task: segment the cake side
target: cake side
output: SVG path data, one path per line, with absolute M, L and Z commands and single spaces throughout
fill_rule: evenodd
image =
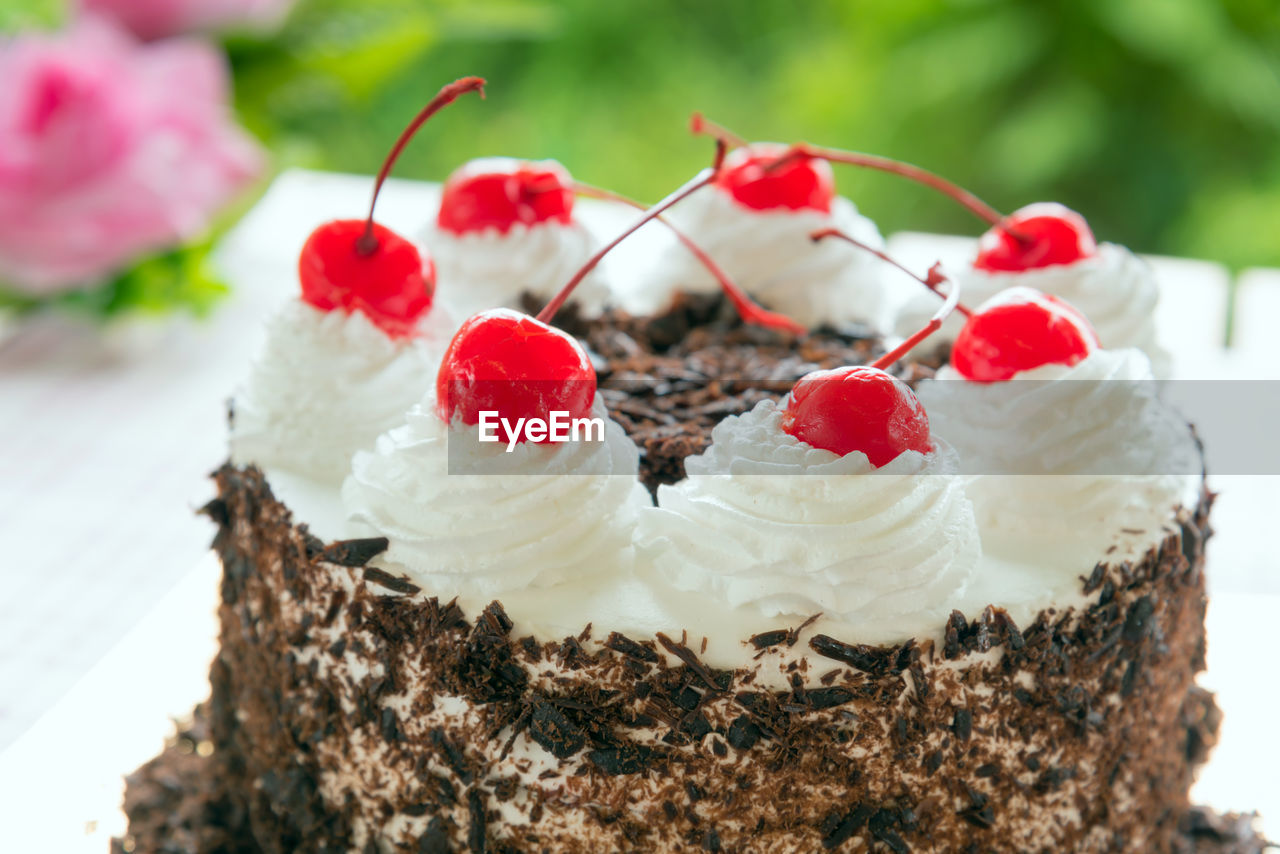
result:
M 1193 680 L 1204 665 L 1203 541 L 1208 535 L 1209 496 L 1140 562 L 1098 567 L 1081 582 L 1095 598 L 1085 611 L 1048 612 L 1020 628 L 998 609 L 950 620 L 942 643 L 912 641 L 892 648 L 852 645 L 802 631 L 775 631 L 755 639 L 765 657 L 792 644 L 809 647 L 786 693 L 754 689 L 751 671 L 722 672 L 700 664 L 697 638 L 626 638 L 591 629 L 555 644 L 514 637 L 499 603 L 472 617 L 374 569 L 363 568 L 380 543 L 323 544 L 293 523 L 256 469 L 218 471 L 219 497 L 209 508 L 221 525 L 216 545 L 224 560 L 221 651 L 212 671 L 214 749 L 263 851 L 385 846 L 390 850 L 676 850 L 683 847 L 746 851 L 883 850 L 1174 850 L 1194 773 L 1215 737 L 1217 710 Z

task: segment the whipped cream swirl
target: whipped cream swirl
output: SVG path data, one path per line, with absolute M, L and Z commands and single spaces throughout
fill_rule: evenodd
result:
M 835 238 L 815 243 L 809 238 L 812 231 L 834 227 L 869 245 L 882 249 L 885 244 L 874 222 L 859 213 L 851 200 L 835 197 L 829 215 L 815 210 L 790 210 L 756 211 L 743 206 L 718 187 L 704 187 L 672 209 L 668 218 L 720 265 L 733 281 L 761 303 L 809 327 L 853 321 L 878 322 L 882 304 L 882 262 L 870 254 Z M 673 241 L 654 274 L 664 289 L 663 300 L 676 291 L 703 293 L 719 291 L 718 283 L 686 248 Z
M 1123 246 L 1103 242 L 1095 255 L 1074 263 L 1021 272 L 992 273 L 967 267 L 957 275 L 963 301 L 972 306 L 979 305 L 999 292 L 1013 286 L 1028 286 L 1062 298 L 1085 314 L 1095 329 L 1103 346 L 1110 349 L 1135 347 L 1147 354 L 1157 378 L 1167 378 L 1170 370 L 1170 356 L 1157 341 L 1154 313 L 1159 297 L 1159 288 L 1150 265 Z M 919 328 L 937 310 L 938 298 L 922 289 L 905 306 L 894 326 L 898 334 L 907 335 Z M 958 332 L 964 320 L 956 314 L 940 333 L 951 340 Z
M 429 398 L 409 411 L 406 423 L 379 437 L 374 451 L 358 453 L 341 495 L 350 517 L 357 526 L 387 537 L 390 545 L 379 563 L 394 572 L 403 572 L 432 593 L 494 596 L 531 587 L 545 587 L 598 574 L 628 570 L 634 557 L 632 538 L 639 508 L 650 505 L 648 494 L 638 480 L 638 449 L 617 423 L 607 419 L 604 441 L 572 441 L 552 444 L 520 443 L 508 454 L 504 443 L 481 443 L 476 426 L 444 424 Z M 593 403 L 592 417 L 609 418 L 599 395 Z
M 970 382 L 949 366 L 918 388 L 918 396 L 930 415 L 932 428 L 947 436 L 960 455 L 962 472 L 970 477 L 966 490 L 973 501 L 986 553 L 1020 560 L 1053 554 L 1053 561 L 1083 566 L 1102 558 L 1120 530 L 1151 539 L 1172 516 L 1177 505 L 1190 501 L 1199 489 L 1201 464 L 1198 450 L 1187 422 L 1161 401 L 1147 357 L 1138 349 L 1096 350 L 1074 366 L 1048 365 L 1018 374 L 1010 381 L 986 384 Z
M 350 470 L 351 457 L 358 449 L 371 448 L 379 434 L 403 421 L 404 413 L 431 387 L 451 325 L 439 307 L 434 305 L 425 320 L 422 335 L 393 341 L 361 312 L 323 311 L 295 299 L 269 320 L 264 348 L 253 364 L 249 377 L 235 395 L 230 441 L 232 461 L 272 469 L 281 469 L 325 482 L 340 483 Z
M 638 542 L 655 567 L 678 588 L 707 594 L 728 607 L 753 606 L 761 616 L 825 614 L 855 624 L 884 624 L 906 614 L 942 619 L 967 586 L 981 554 L 971 506 L 955 473 L 955 453 L 941 441 L 930 455 L 909 451 L 877 470 L 859 451 L 843 456 L 805 444 L 781 430 L 781 409 L 768 399 L 743 416 L 730 416 L 713 429 L 713 443 L 704 454 L 686 459 L 687 479 L 658 489 L 658 508 L 642 512 Z
M 515 223 L 505 234 L 495 228 L 460 234 L 430 226 L 423 238 L 437 266 L 439 286 L 438 295 L 456 317 L 464 318 L 486 309 L 500 307 L 520 308 L 519 297 L 526 291 L 548 300 L 563 287 L 591 256 L 596 247 L 596 240 L 585 227 L 576 220 L 568 224 L 549 222 L 533 224 Z M 598 316 L 609 299 L 610 291 L 598 267 L 578 285 L 570 299 L 586 317 Z

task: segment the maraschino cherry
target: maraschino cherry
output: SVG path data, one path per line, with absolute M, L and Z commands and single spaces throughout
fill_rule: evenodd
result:
M 463 94 L 474 91 L 483 95 L 484 79 L 468 76 L 444 87 L 405 129 L 385 160 L 375 182 L 368 215 L 364 220 L 334 220 L 320 226 L 309 235 L 299 259 L 302 300 L 322 310 L 360 311 L 392 338 L 412 336 L 418 320 L 431 308 L 436 268 L 429 258 L 424 260 L 411 242 L 373 220 L 378 195 L 392 167 L 412 136 L 431 116 Z
M 759 165 L 764 172 L 788 171 L 795 162 L 809 163 L 816 159 L 868 168 L 901 176 L 941 192 L 968 209 L 992 227 L 981 237 L 975 268 L 988 271 L 1018 272 L 1060 264 L 1068 264 L 1092 256 L 1097 246 L 1087 223 L 1080 215 L 1056 203 L 1040 203 L 1027 206 L 1006 217 L 972 193 L 933 173 L 912 164 L 875 155 L 798 143 L 781 152 L 774 162 Z M 691 127 L 695 133 L 713 136 L 731 146 L 743 144 L 740 137 L 696 114 Z
M 547 418 L 552 411 L 564 411 L 571 417 L 587 417 L 596 391 L 596 377 L 588 356 L 575 339 L 549 324 L 579 283 L 618 244 L 673 205 L 714 181 L 723 159 L 723 146 L 718 145 L 715 163 L 648 210 L 618 236 L 597 251 L 535 318 L 507 309 L 493 309 L 475 315 L 463 324 L 446 350 L 437 378 L 437 413 L 447 423 L 477 424 L 482 411 L 492 411 L 513 424 L 516 418 Z
M 528 226 L 548 222 L 567 224 L 571 222 L 574 202 L 573 182 L 566 169 L 554 161 L 531 162 L 505 158 L 482 158 L 465 164 L 454 172 L 445 183 L 437 221 L 439 228 L 458 234 L 495 229 L 504 235 L 516 224 Z
M 481 312 L 464 322 L 447 348 L 437 378 L 437 408 L 442 419 L 451 423 L 456 419 L 467 425 L 479 424 L 481 411 L 492 411 L 509 420 L 535 417 L 546 419 L 552 411 L 564 411 L 573 419 L 589 415 L 598 382 L 587 353 L 572 336 L 537 319 L 511 309 L 499 308 Z
M 1008 380 L 1018 373 L 1049 364 L 1070 366 L 1078 363 L 1099 347 L 1097 335 L 1084 315 L 1063 300 L 1028 287 L 1014 287 L 998 293 L 974 311 L 957 337 L 952 349 L 951 364 L 965 378 L 976 382 L 987 383 Z
M 992 272 L 1018 272 L 1074 263 L 1094 255 L 1097 250 L 1095 238 L 1085 219 L 1079 214 L 1058 203 L 1044 202 L 1029 205 L 1017 210 L 983 234 L 979 241 L 978 253 L 972 265 L 977 269 Z
M 906 384 L 884 370 L 937 330 L 958 304 L 959 290 L 952 283 L 942 306 L 924 327 L 870 365 L 845 367 L 814 372 L 799 380 L 788 395 L 782 414 L 781 427 L 785 432 L 810 445 L 843 456 L 856 451 L 864 453 L 873 467 L 880 468 L 908 450 L 927 454 L 933 450 L 927 415 L 915 394 Z
M 829 214 L 835 195 L 834 175 L 828 163 L 818 158 L 794 157 L 779 165 L 780 159 L 790 151 L 790 147 L 780 144 L 762 143 L 751 144 L 707 121 L 701 114 L 694 113 L 690 127 L 696 134 L 715 135 L 733 148 L 714 184 L 745 207 L 760 211 L 784 209 L 793 210 L 813 210 Z

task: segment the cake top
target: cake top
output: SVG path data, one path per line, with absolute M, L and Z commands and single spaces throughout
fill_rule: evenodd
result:
M 587 248 L 555 289 L 521 288 L 504 304 L 452 319 L 432 302 L 451 287 L 426 254 L 369 218 L 323 224 L 306 244 L 300 266 L 305 311 L 273 331 L 273 345 L 236 403 L 232 457 L 317 485 L 299 490 L 298 513 L 343 518 L 342 531 L 387 536 L 384 570 L 409 576 L 428 593 L 474 598 L 473 608 L 496 596 L 536 635 L 603 618 L 622 631 L 677 631 L 700 609 L 721 651 L 759 632 L 761 622 L 823 615 L 850 635 L 898 641 L 941 625 L 952 608 L 1052 604 L 1077 594 L 1083 559 L 1142 553 L 1192 492 L 1184 473 L 1163 470 L 1190 435 L 1165 415 L 1156 396 L 1080 395 L 1075 379 L 1150 379 L 1145 356 L 1105 351 L 1085 314 L 1055 295 L 1015 286 L 971 309 L 961 298 L 965 278 L 937 267 L 917 278 L 934 304 L 929 316 L 887 351 L 875 328 L 851 322 L 858 287 L 874 292 L 888 286 L 876 276 L 851 286 L 844 273 L 898 266 L 834 190 L 833 162 L 876 168 L 915 179 L 952 197 L 990 223 L 973 268 L 1015 277 L 1093 262 L 1098 251 L 1084 219 L 1060 206 L 1031 206 L 1006 217 L 938 176 L 886 158 L 806 145 L 749 144 L 696 116 L 693 130 L 716 139 L 715 161 L 614 236 Z M 433 232 L 459 256 L 498 257 L 533 234 L 578 229 L 574 190 L 636 206 L 615 194 L 577 185 L 560 164 L 488 159 L 458 169 L 447 184 Z M 609 305 L 594 308 L 577 299 L 607 254 L 648 224 L 667 230 L 671 249 L 693 259 L 717 289 L 710 296 L 663 260 L 640 281 L 668 302 L 639 316 Z M 1081 476 L 1083 485 L 1016 491 L 992 486 L 991 448 L 967 428 L 966 415 L 999 407 L 1019 420 L 996 432 L 1005 447 L 1037 447 L 1036 472 Z M 320 389 L 285 412 L 274 403 L 291 384 L 281 363 L 300 340 L 322 349 L 325 334 L 334 334 L 329 377 L 308 376 Z M 1039 555 L 1001 533 L 1015 509 L 1021 531 L 1047 538 L 1065 517 L 1087 530 L 1063 554 Z M 941 330 L 954 310 L 963 318 L 948 367 L 932 380 L 933 366 L 899 361 Z M 1061 452 L 1024 439 L 1081 401 L 1127 421 L 1108 432 L 1093 422 L 1055 424 Z M 402 134 L 379 175 L 373 197 L 412 133 L 436 111 L 484 82 L 468 77 L 443 89 Z M 375 337 L 316 332 L 327 316 L 373 325 Z M 1038 396 L 1000 391 L 1029 377 L 1054 388 Z M 930 420 L 934 406 L 965 441 L 956 444 Z M 1091 447 L 1150 447 L 1152 455 L 1092 453 Z M 840 304 L 833 322 L 814 322 L 813 308 Z M 803 309 L 803 323 L 756 300 Z M 1115 511 L 1093 519 L 1075 512 L 1082 503 Z M 1136 470 L 1103 469 L 1098 461 L 1132 463 Z M 379 407 L 363 397 L 378 387 Z M 680 219 L 686 201 L 697 217 Z

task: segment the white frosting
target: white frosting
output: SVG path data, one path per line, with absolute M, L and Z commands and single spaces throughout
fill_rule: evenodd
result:
M 451 326 L 444 311 L 434 305 L 424 321 L 424 333 L 411 339 L 392 340 L 361 312 L 323 311 L 294 299 L 268 322 L 265 346 L 253 365 L 248 379 L 235 395 L 230 445 L 233 462 L 285 470 L 336 485 L 349 472 L 351 457 L 357 450 L 372 447 L 378 435 L 403 420 L 404 412 L 431 387 Z
M 504 443 L 481 443 L 476 426 L 447 426 L 436 413 L 430 397 L 409 411 L 406 423 L 379 437 L 374 451 L 356 454 L 352 474 L 342 487 L 343 501 L 355 525 L 388 537 L 390 544 L 379 565 L 408 575 L 426 589 L 450 597 L 462 593 L 486 598 L 529 588 L 576 582 L 593 573 L 626 573 L 634 556 L 631 541 L 638 509 L 649 504 L 648 494 L 638 482 L 638 450 L 617 423 L 607 420 L 604 442 L 521 443 L 509 454 Z M 608 418 L 602 399 L 596 396 L 592 417 Z
M 1064 563 L 1086 569 L 1114 542 L 1116 531 L 1155 535 L 1180 503 L 1192 503 L 1199 488 L 1199 456 L 1187 423 L 1160 401 L 1147 357 L 1133 348 L 1120 350 L 1097 350 L 1074 366 L 1049 365 L 1017 374 L 1011 381 L 985 384 L 968 382 L 949 366 L 939 371 L 937 380 L 920 384 L 919 396 L 930 416 L 933 429 L 948 437 L 961 456 L 961 471 L 970 477 L 967 490 L 974 503 L 985 552 L 1038 565 Z
M 1004 289 L 1016 286 L 1028 286 L 1062 298 L 1085 314 L 1095 329 L 1103 346 L 1112 349 L 1135 347 L 1146 353 L 1157 377 L 1164 378 L 1169 374 L 1170 356 L 1157 342 L 1154 313 L 1159 297 L 1159 289 L 1153 271 L 1147 263 L 1124 247 L 1104 242 L 1094 256 L 1074 263 L 1017 273 L 994 273 L 968 268 L 957 274 L 962 301 L 971 306 L 977 306 Z M 894 329 L 905 336 L 916 330 L 937 310 L 938 298 L 921 288 L 900 313 Z M 964 321 L 958 314 L 949 321 L 940 334 L 953 339 Z
M 549 222 L 530 225 L 516 223 L 505 234 L 494 228 L 460 235 L 431 225 L 422 239 L 436 263 L 439 283 L 438 296 L 456 317 L 464 318 L 486 309 L 498 307 L 518 307 L 519 295 L 527 291 L 547 300 L 554 296 L 588 260 L 597 247 L 595 239 L 583 225 L 574 221 L 568 224 Z M 609 299 L 609 288 L 597 267 L 576 287 L 571 298 L 586 316 L 597 316 Z
M 655 565 L 676 587 L 704 595 L 719 606 L 753 606 L 760 618 L 790 615 L 800 618 L 819 612 L 855 624 L 884 624 L 905 618 L 939 624 L 967 585 L 981 554 L 973 513 L 955 471 L 955 454 L 943 443 L 927 455 L 909 450 L 878 470 L 859 451 L 842 456 L 807 445 L 780 429 L 781 411 L 773 401 L 762 401 L 750 413 L 727 418 L 714 428 L 712 444 L 705 454 L 686 459 L 687 480 L 659 488 L 657 508 L 643 512 L 639 539 Z
M 850 200 L 837 196 L 829 214 L 811 210 L 755 211 L 739 204 L 727 193 L 715 187 L 706 187 L 675 206 L 667 217 L 701 248 L 741 287 L 762 303 L 809 327 L 855 320 L 877 322 L 882 304 L 882 262 L 871 254 L 833 237 L 814 243 L 809 234 L 824 228 L 836 228 L 871 246 L 882 249 L 885 244 L 873 221 L 860 214 Z M 655 271 L 655 309 L 677 291 L 704 293 L 719 290 L 719 284 L 686 248 L 673 240 Z

